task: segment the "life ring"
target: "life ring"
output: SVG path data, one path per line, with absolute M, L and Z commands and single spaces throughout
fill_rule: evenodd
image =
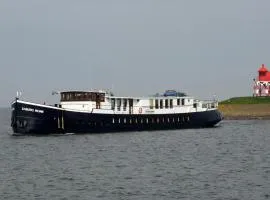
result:
M 140 106 L 139 111 L 140 115 L 142 112 L 142 108 Z

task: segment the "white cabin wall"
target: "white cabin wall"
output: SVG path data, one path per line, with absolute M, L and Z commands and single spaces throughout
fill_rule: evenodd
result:
M 140 99 L 135 97 L 133 100 L 133 108 L 130 113 L 128 97 L 113 97 L 115 100 L 115 108 L 116 109 L 112 110 L 111 98 L 105 98 L 105 101 L 100 103 L 100 109 L 96 109 L 96 102 L 62 102 L 62 107 L 69 109 L 83 111 L 88 111 L 96 113 L 125 114 L 162 114 L 183 113 L 198 112 L 206 110 L 210 108 L 203 108 L 202 105 L 203 103 L 194 99 L 190 97 L 152 97 Z M 168 99 L 169 108 L 165 108 L 165 100 Z M 119 98 L 121 101 L 121 105 L 119 110 L 117 104 Z M 124 99 L 127 99 L 127 105 L 124 111 Z M 151 98 L 153 101 L 153 109 L 150 108 L 150 102 Z M 170 98 L 173 102 L 173 108 L 170 108 Z M 160 109 L 160 101 L 164 102 L 163 103 L 163 107 L 164 108 Z M 180 99 L 180 105 L 177 105 L 177 99 Z M 156 109 L 156 100 L 158 100 L 158 109 Z M 194 103 L 197 103 L 197 107 L 194 109 Z M 181 103 L 183 98 L 184 105 Z
M 106 110 L 111 109 L 111 103 L 109 99 L 107 98 L 106 97 L 105 101 L 100 103 L 101 107 L 101 109 L 105 109 Z
M 157 114 L 176 113 L 195 112 L 199 110 L 200 109 L 199 107 L 195 108 L 193 106 L 194 102 L 195 102 L 193 98 L 180 98 L 180 104 L 181 105 L 177 105 L 177 99 L 179 99 L 179 98 L 171 97 L 173 98 L 167 97 L 157 97 L 159 98 L 152 97 L 154 98 L 144 99 L 140 99 L 139 103 L 135 98 L 134 107 L 134 114 L 141 114 L 154 113 Z M 150 109 L 150 99 L 153 99 L 153 109 Z M 169 108 L 165 108 L 165 100 L 168 99 Z M 173 108 L 170 108 L 170 99 L 174 100 L 173 101 Z M 163 103 L 163 107 L 161 110 L 160 105 L 160 101 L 164 102 Z M 158 100 L 158 109 L 155 108 L 156 104 L 156 100 Z M 182 99 L 184 99 L 184 105 L 182 105 Z M 140 107 L 142 111 L 141 113 L 140 112 Z
M 134 109 L 134 114 L 140 114 L 145 113 L 146 110 L 149 109 L 149 99 L 140 99 L 138 102 L 137 99 L 134 99 L 133 102 L 134 106 L 133 111 Z
M 68 102 L 62 102 L 60 103 L 62 108 L 67 109 L 73 110 L 84 111 L 92 111 L 92 107 L 93 108 L 92 102 L 87 102 L 81 101 L 83 102 L 77 101 L 70 101 Z

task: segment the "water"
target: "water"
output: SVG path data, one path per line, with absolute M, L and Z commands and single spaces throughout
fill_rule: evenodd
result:
M 41 136 L 11 136 L 10 121 L 10 114 L 8 109 L 1 109 L 0 117 L 0 199 L 118 199 L 270 199 L 270 121 L 224 121 L 219 128 L 147 132 L 120 133 L 87 135 Z

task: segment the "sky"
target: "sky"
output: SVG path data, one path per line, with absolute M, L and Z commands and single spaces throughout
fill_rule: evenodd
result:
M 126 96 L 146 96 L 169 89 L 173 89 L 187 93 L 192 96 L 202 99 L 212 99 L 214 94 L 220 100 L 236 96 L 245 96 L 252 95 L 252 79 L 257 76 L 257 71 L 262 63 L 270 67 L 270 0 L 264 0 L 166 0 L 113 0 L 0 0 L 0 107 L 8 107 L 16 95 L 16 91 L 22 91 L 22 99 L 39 103 L 46 101 L 59 101 L 59 97 L 51 95 L 52 91 L 103 89 L 112 90 L 115 95 Z

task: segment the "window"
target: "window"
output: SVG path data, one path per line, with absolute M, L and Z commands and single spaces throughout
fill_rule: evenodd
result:
M 169 107 L 168 100 L 169 99 L 165 99 L 165 108 L 168 108 Z
M 75 96 L 74 100 L 79 101 L 83 100 L 82 99 L 82 94 L 80 93 L 75 93 L 74 96 Z
M 123 102 L 123 110 L 126 111 L 127 105 L 127 99 L 124 99 Z
M 173 108 L 173 99 L 170 99 L 170 108 Z
M 181 99 L 181 104 L 184 105 L 185 105 L 185 99 Z
M 85 93 L 84 92 L 83 97 L 85 100 L 90 100 L 89 95 L 89 93 Z
M 121 99 L 117 99 L 117 110 L 120 111 L 121 105 Z
M 89 94 L 91 93 L 87 92 L 62 92 L 61 95 L 61 101 L 89 101 L 90 99 Z
M 115 110 L 115 99 L 111 99 L 111 109 L 114 110 Z
M 91 101 L 96 101 L 96 93 L 91 93 Z
M 104 93 L 100 93 L 100 102 L 104 102 L 105 100 L 105 94 Z
M 180 99 L 177 99 L 177 106 L 180 106 Z
M 153 109 L 154 107 L 153 103 L 154 105 L 154 100 L 152 99 L 151 98 L 149 103 L 150 105 L 149 104 L 150 109 Z
M 157 98 L 155 101 L 155 108 L 158 109 L 159 107 L 159 102 Z
M 163 99 L 160 99 L 160 109 L 163 109 Z

